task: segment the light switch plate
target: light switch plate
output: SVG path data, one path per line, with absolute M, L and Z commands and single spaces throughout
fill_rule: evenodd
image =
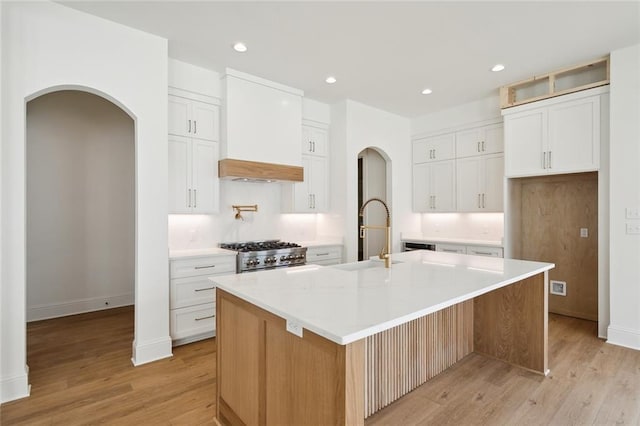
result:
M 588 228 L 580 228 L 580 237 L 583 238 L 588 238 Z
M 629 207 L 625 209 L 626 211 L 626 219 L 640 219 L 640 208 L 636 207 L 637 208 L 631 208 Z
M 640 234 L 640 223 L 628 223 L 630 222 L 626 223 L 626 234 Z

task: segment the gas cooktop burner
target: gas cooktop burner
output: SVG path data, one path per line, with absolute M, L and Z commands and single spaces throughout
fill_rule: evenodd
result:
M 269 240 L 265 241 L 257 241 L 237 243 L 224 243 L 219 246 L 222 248 L 234 250 L 240 252 L 249 252 L 269 250 L 276 250 L 286 248 L 301 247 L 299 244 L 287 242 L 283 242 L 278 240 Z
M 265 241 L 256 241 L 233 243 L 224 243 L 220 244 L 221 248 L 237 251 L 237 272 L 239 273 L 267 269 L 304 265 L 306 262 L 306 254 L 307 248 L 295 243 L 285 242 L 278 240 L 267 240 Z

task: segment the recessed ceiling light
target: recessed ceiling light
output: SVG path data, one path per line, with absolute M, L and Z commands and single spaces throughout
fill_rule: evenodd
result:
M 238 42 L 233 45 L 233 49 L 238 52 L 243 53 L 247 51 L 248 50 L 247 46 L 243 43 L 242 42 Z
M 431 94 L 432 92 L 432 90 L 428 88 L 424 89 L 421 93 L 425 95 Z
M 495 64 L 491 69 L 491 71 L 496 72 L 497 72 L 501 71 L 505 69 L 505 66 L 501 64 Z
M 325 79 L 326 83 L 330 84 L 334 84 L 337 81 L 335 77 L 331 76 L 330 76 Z

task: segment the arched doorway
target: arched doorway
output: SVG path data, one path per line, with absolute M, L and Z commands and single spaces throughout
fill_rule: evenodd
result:
M 130 115 L 120 107 L 101 96 L 78 90 L 56 90 L 34 97 L 26 104 L 26 286 L 27 322 L 135 304 L 135 124 Z M 131 317 L 131 328 L 133 341 L 133 317 Z M 96 336 L 101 330 L 93 330 Z
M 383 200 L 389 205 L 387 174 L 387 161 L 376 148 L 368 147 L 361 151 L 358 155 L 358 212 L 366 200 L 373 198 L 379 198 Z M 365 239 L 358 238 L 358 260 L 365 260 L 380 253 L 385 246 L 385 232 L 368 232 Z M 361 224 L 375 224 L 384 225 L 386 220 L 386 215 L 382 205 L 366 209 L 363 217 L 358 216 L 358 230 Z

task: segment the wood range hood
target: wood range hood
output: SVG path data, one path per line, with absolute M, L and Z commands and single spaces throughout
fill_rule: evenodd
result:
M 304 179 L 303 167 L 270 163 L 232 159 L 228 158 L 219 161 L 218 166 L 218 172 L 219 178 L 229 180 L 248 182 L 302 182 Z

